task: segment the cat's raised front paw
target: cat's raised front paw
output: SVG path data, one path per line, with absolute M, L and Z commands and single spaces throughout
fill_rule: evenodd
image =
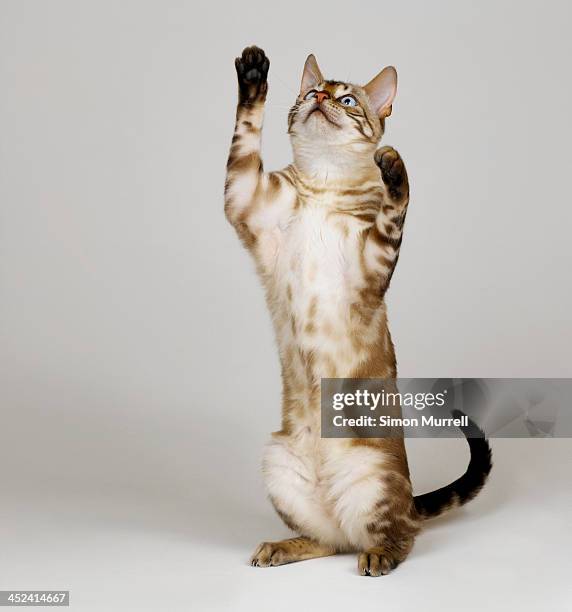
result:
M 383 181 L 387 187 L 390 197 L 395 200 L 401 200 L 408 196 L 408 178 L 404 163 L 398 152 L 392 146 L 384 146 L 376 151 L 375 156 L 375 161 L 381 171 Z
M 241 103 L 252 103 L 258 101 L 264 101 L 268 89 L 267 76 L 270 63 L 263 50 L 255 46 L 244 48 L 241 57 L 235 59 L 235 64 L 238 78 L 239 88 L 239 99 Z

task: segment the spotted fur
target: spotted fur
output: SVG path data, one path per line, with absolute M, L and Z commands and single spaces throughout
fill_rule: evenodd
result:
M 254 566 L 274 565 L 351 550 L 359 551 L 358 568 L 361 574 L 375 576 L 387 573 L 408 555 L 423 517 L 414 503 L 404 445 L 402 439 L 321 439 L 320 434 L 320 381 L 322 377 L 396 378 L 396 363 L 384 299 L 399 256 L 409 196 L 407 173 L 400 155 L 391 147 L 377 148 L 395 95 L 395 70 L 386 69 L 365 87 L 324 79 L 312 55 L 307 59 L 300 93 L 287 118 L 295 162 L 282 171 L 266 173 L 260 156 L 261 133 L 269 63 L 263 51 L 251 46 L 236 61 L 239 89 L 236 125 L 228 160 L 225 199 L 226 216 L 253 257 L 265 291 L 276 334 L 282 373 L 282 428 L 273 434 L 264 454 L 263 470 L 270 500 L 286 524 L 301 536 L 292 540 L 262 544 L 251 559 Z M 340 100 L 350 95 L 357 104 L 346 107 Z

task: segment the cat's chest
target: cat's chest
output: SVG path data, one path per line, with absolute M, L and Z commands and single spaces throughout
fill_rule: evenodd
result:
M 359 290 L 363 283 L 363 274 L 359 244 L 364 228 L 356 221 L 344 215 L 335 214 L 323 207 L 306 207 L 292 220 L 281 236 L 281 244 L 277 258 L 274 278 L 275 286 L 274 296 L 279 320 L 283 322 L 283 331 L 309 346 L 314 342 L 323 343 L 324 337 L 343 331 L 349 323 L 350 306 L 359 299 Z
M 309 292 L 323 296 L 335 295 L 339 298 L 348 290 L 354 286 L 360 274 L 359 240 L 362 227 L 355 221 L 346 215 L 336 214 L 323 207 L 308 207 L 301 211 L 291 222 L 283 233 L 277 267 L 281 285 L 288 284 L 293 294 Z

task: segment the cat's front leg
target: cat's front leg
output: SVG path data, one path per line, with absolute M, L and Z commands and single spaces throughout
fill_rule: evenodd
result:
M 268 89 L 267 77 L 270 63 L 264 51 L 256 46 L 252 46 L 245 49 L 235 61 L 238 83 L 238 101 L 235 128 L 227 164 L 227 172 L 225 186 L 225 212 L 228 219 L 235 228 L 245 244 L 250 250 L 255 251 L 260 248 L 264 252 L 256 254 L 258 258 L 264 260 L 272 249 L 266 248 L 260 238 L 263 233 L 274 229 L 291 210 L 296 199 L 296 195 L 287 171 L 267 173 L 263 172 L 263 163 L 261 157 L 261 137 L 265 102 Z
M 365 243 L 365 261 L 369 272 L 377 281 L 372 288 L 376 296 L 383 296 L 388 287 L 398 259 L 402 240 L 403 228 L 409 200 L 409 185 L 407 173 L 402 158 L 396 150 L 389 146 L 384 146 L 376 151 L 375 160 L 380 170 L 385 189 L 384 197 L 374 223 L 369 230 Z
M 261 134 L 265 101 L 268 87 L 267 80 L 269 61 L 263 50 L 256 47 L 249 47 L 243 50 L 241 57 L 236 58 L 235 63 L 238 80 L 238 101 L 234 133 L 227 163 L 227 173 L 225 185 L 225 212 L 229 221 L 238 229 L 247 219 L 254 205 L 254 200 L 263 176 L 263 166 L 261 156 Z

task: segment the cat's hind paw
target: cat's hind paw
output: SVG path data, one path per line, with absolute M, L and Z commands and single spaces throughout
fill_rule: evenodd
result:
M 252 557 L 250 562 L 252 566 L 259 567 L 264 567 L 277 566 L 299 561 L 320 557 L 328 556 L 334 554 L 335 550 L 329 546 L 323 545 L 307 537 L 300 536 L 300 537 L 293 538 L 276 542 L 264 542 L 258 546 Z
M 258 546 L 258 547 L 251 558 L 250 564 L 255 567 L 265 567 L 282 565 L 289 562 L 287 552 L 280 542 L 264 542 Z
M 358 571 L 360 575 L 365 576 L 377 577 L 390 573 L 398 564 L 398 562 L 385 554 L 385 551 L 379 548 L 373 548 L 361 553 L 358 557 Z

